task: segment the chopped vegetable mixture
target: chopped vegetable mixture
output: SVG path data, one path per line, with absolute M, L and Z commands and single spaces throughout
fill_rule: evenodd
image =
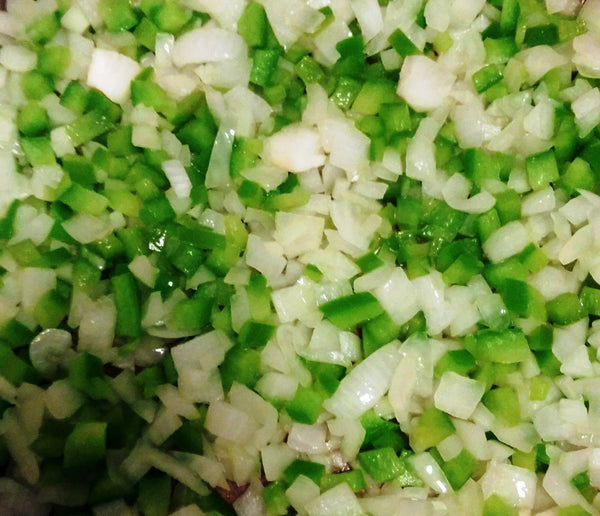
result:
M 472 515 L 600 515 L 600 0 L 9 0 L 0 15 L 0 515 L 304 515 L 311 516 Z

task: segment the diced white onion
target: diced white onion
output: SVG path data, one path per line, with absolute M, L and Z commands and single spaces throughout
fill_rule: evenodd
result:
M 436 62 L 426 56 L 408 56 L 404 61 L 400 74 L 400 79 L 398 87 L 398 93 L 415 111 L 430 111 L 442 105 L 449 94 L 456 79 L 455 75 Z
M 360 363 L 343 378 L 334 395 L 323 403 L 324 408 L 333 414 L 342 417 L 356 418 L 375 405 L 388 389 L 396 366 L 400 359 L 397 349 L 397 343 L 393 342 L 376 351 Z
M 483 250 L 493 263 L 497 263 L 516 254 L 524 249 L 531 241 L 530 236 L 525 226 L 519 221 L 511 221 L 493 232 L 483 244 Z
M 87 77 L 87 84 L 92 87 L 99 89 L 111 100 L 118 103 L 125 101 L 129 97 L 130 91 L 130 83 L 141 70 L 140 65 L 134 60 L 120 53 L 110 50 L 97 48 L 93 51 Z
M 346 516 L 360 516 L 364 514 L 363 510 L 356 496 L 349 487 L 347 483 L 341 483 L 330 489 L 305 505 L 305 510 L 309 516 L 336 516 L 342 514 Z
M 179 160 L 167 160 L 162 163 L 161 167 L 168 179 L 175 193 L 179 197 L 188 197 L 192 189 L 192 185 L 185 169 Z
M 187 32 L 175 40 L 173 47 L 172 54 L 173 63 L 178 67 L 182 67 L 188 64 L 195 64 L 211 62 L 218 62 L 223 60 L 234 59 L 246 53 L 246 45 L 241 36 L 234 32 L 216 27 L 207 26 L 203 26 Z
M 447 371 L 442 376 L 434 395 L 434 403 L 437 408 L 455 417 L 463 419 L 468 419 L 475 409 L 485 391 L 485 384 L 458 374 L 452 371 Z
M 523 468 L 507 464 L 491 462 L 480 482 L 485 499 L 494 493 L 512 505 L 524 509 L 532 509 L 534 505 L 536 494 L 537 478 L 534 472 Z

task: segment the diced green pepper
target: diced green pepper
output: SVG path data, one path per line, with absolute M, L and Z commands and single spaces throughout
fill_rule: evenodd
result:
M 376 482 L 385 482 L 393 480 L 401 475 L 405 471 L 405 466 L 392 448 L 380 448 L 372 450 L 358 453 L 358 459 L 361 466 Z
M 74 467 L 89 466 L 103 459 L 106 454 L 106 435 L 107 423 L 103 422 L 79 422 L 68 437 L 65 443 L 64 454 L 64 465 L 68 468 Z
M 520 422 L 521 416 L 519 401 L 515 392 L 511 387 L 497 387 L 487 392 L 482 399 L 483 404 L 498 418 L 505 424 L 509 426 L 514 426 Z
M 476 469 L 478 462 L 476 458 L 468 451 L 463 449 L 459 454 L 442 465 L 442 469 L 453 489 L 457 491 L 467 482 Z
M 136 282 L 132 274 L 125 272 L 125 273 L 113 276 L 111 282 L 113 289 L 114 300 L 117 314 L 116 334 L 121 336 L 134 337 L 140 336 L 142 331 L 141 326 L 141 316 L 140 305 Z
M 293 483 L 296 478 L 301 475 L 305 476 L 314 482 L 319 484 L 322 477 L 325 472 L 325 466 L 322 464 L 301 459 L 296 459 L 286 467 L 283 473 L 283 477 L 288 484 Z
M 551 149 L 542 153 L 527 157 L 526 160 L 526 169 L 529 181 L 530 184 L 533 190 L 540 190 L 548 186 L 549 184 L 559 180 L 559 173 L 555 155 Z
M 510 329 L 499 331 L 488 329 L 480 330 L 468 336 L 464 340 L 464 346 L 477 360 L 495 362 L 502 364 L 510 364 L 524 361 L 530 357 L 530 350 L 526 339 L 522 331 L 516 328 L 510 328 Z
M 319 310 L 334 324 L 343 329 L 351 329 L 364 322 L 374 318 L 383 313 L 383 309 L 376 298 L 370 292 L 360 292 L 347 296 L 341 297 L 320 305 Z
M 414 428 L 411 438 L 411 446 L 417 450 L 426 450 L 438 444 L 447 437 L 451 435 L 455 432 L 455 427 L 448 415 L 435 407 L 431 407 L 424 412 L 419 418 Z
M 588 315 L 582 302 L 576 294 L 572 293 L 563 293 L 546 303 L 546 307 L 548 314 L 548 320 L 559 325 L 568 325 L 579 320 Z

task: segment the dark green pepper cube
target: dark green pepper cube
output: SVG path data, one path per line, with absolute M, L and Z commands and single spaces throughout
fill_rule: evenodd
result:
M 560 366 L 561 368 L 561 363 L 554 355 L 551 350 L 543 350 L 535 353 L 536 360 L 542 374 L 551 378 L 561 375 Z
M 595 139 L 585 147 L 581 153 L 580 157 L 589 163 L 596 176 L 600 178 L 600 142 L 595 140 Z M 575 127 L 573 129 L 573 134 L 569 130 L 570 134 L 576 135 L 577 131 Z M 566 118 L 564 121 L 568 120 L 572 121 L 574 127 L 574 123 L 571 118 Z
M 588 314 L 580 298 L 575 293 L 563 293 L 546 303 L 546 307 L 548 314 L 548 320 L 558 325 L 568 325 L 577 321 L 588 315 Z
M 478 463 L 477 459 L 468 451 L 463 449 L 457 456 L 442 464 L 442 469 L 453 489 L 457 491 L 469 480 L 475 471 Z
M 84 187 L 77 183 L 74 183 L 59 196 L 58 200 L 71 208 L 74 212 L 87 213 L 93 215 L 100 215 L 105 212 L 108 206 L 108 199 L 101 194 L 90 189 Z
M 386 312 L 372 319 L 365 324 L 362 329 L 362 336 L 363 352 L 365 357 L 399 336 L 402 328 L 392 320 Z
M 513 38 L 508 37 L 496 38 L 490 38 L 492 37 L 484 39 L 484 46 L 486 54 L 485 62 L 496 65 L 508 62 L 511 57 L 517 53 L 518 47 Z
M 206 252 L 192 245 L 182 241 L 179 245 L 174 245 L 172 252 L 170 249 L 167 253 L 168 258 L 171 260 L 172 265 L 184 273 L 186 277 L 190 278 L 194 275 L 200 266 L 206 259 Z
M 88 92 L 87 99 L 86 110 L 92 112 L 96 112 L 107 118 L 112 122 L 116 122 L 120 119 L 122 112 L 122 108 L 117 104 L 113 102 L 105 95 L 97 89 L 92 89 Z
M 553 338 L 553 331 L 552 327 L 548 324 L 543 324 L 534 329 L 527 337 L 530 349 L 534 351 L 538 351 L 549 350 L 552 348 Z
M 529 270 L 527 266 L 518 259 L 518 257 L 512 257 L 498 264 L 487 264 L 484 269 L 484 276 L 492 288 L 499 288 L 505 280 L 509 279 L 522 280 L 522 281 L 526 280 L 529 275 Z
M 49 118 L 47 113 L 37 102 L 29 102 L 18 111 L 17 118 L 17 128 L 24 136 L 38 136 L 46 131 L 49 126 Z
M 391 421 L 386 420 L 377 415 L 371 408 L 360 417 L 361 424 L 365 430 L 365 436 L 361 448 L 364 448 L 372 445 L 385 436 L 397 432 L 399 428 L 397 424 Z
M 56 161 L 55 155 L 51 145 L 50 139 L 44 136 L 38 136 L 36 137 L 22 137 L 20 140 L 21 145 L 27 159 L 32 166 L 49 165 L 54 165 Z
M 115 305 L 117 312 L 116 334 L 128 337 L 136 337 L 140 336 L 142 332 L 141 323 L 141 313 L 140 304 L 136 281 L 131 273 L 128 272 L 111 277 L 111 281 Z
M 351 77 L 340 77 L 340 78 L 335 89 L 330 97 L 339 108 L 346 110 L 350 108 L 354 102 L 360 91 L 362 86 L 361 82 Z
M 143 390 L 144 397 L 149 399 L 155 396 L 157 388 L 165 383 L 165 379 L 163 369 L 158 365 L 150 367 L 143 370 L 135 376 L 135 383 L 139 385 Z
M 307 55 L 302 58 L 294 65 L 294 69 L 305 85 L 312 83 L 317 83 L 322 81 L 325 79 L 325 75 L 319 64 L 311 57 Z
M 426 450 L 438 444 L 455 432 L 455 427 L 448 415 L 435 407 L 431 407 L 424 412 L 419 418 L 415 426 L 411 439 L 411 446 L 416 450 Z
M 61 291 L 58 287 L 45 293 L 39 300 L 34 310 L 34 317 L 39 325 L 45 329 L 58 327 L 65 317 L 68 315 L 70 307 L 70 296 Z
M 524 317 L 533 317 L 540 320 L 545 320 L 546 315 L 545 306 L 545 302 L 541 295 L 535 288 L 520 280 L 509 278 L 500 285 L 500 293 L 507 308 L 519 316 Z
M 237 26 L 239 34 L 243 37 L 249 47 L 253 48 L 264 47 L 267 43 L 267 39 L 269 24 L 264 8 L 259 3 L 253 2 L 249 2 L 246 8 L 238 21 Z
M 489 64 L 479 70 L 472 75 L 472 79 L 475 89 L 478 93 L 482 93 L 502 80 L 503 76 L 501 72 L 495 64 Z
M 502 0 L 502 5 L 500 23 L 500 30 L 503 35 L 514 35 L 519 20 L 520 12 L 520 5 L 519 0 Z
M 496 199 L 495 210 L 497 211 L 501 224 L 504 225 L 511 221 L 521 219 L 521 200 L 519 195 L 514 189 L 509 189 L 496 194 Z
M 198 454 L 202 454 L 204 447 L 203 441 L 204 419 L 204 415 L 201 413 L 197 419 L 189 420 L 184 420 L 181 426 L 173 435 L 173 440 L 175 448 L 180 451 Z
M 96 182 L 96 176 L 94 172 L 94 165 L 86 158 L 82 156 L 78 156 L 77 154 L 69 154 L 61 158 L 63 170 L 68 174 L 72 181 L 88 188 L 92 188 Z
M 26 98 L 33 100 L 40 100 L 55 90 L 55 86 L 54 81 L 51 76 L 45 74 L 37 70 L 28 72 L 22 76 L 21 85 Z
M 248 320 L 243 325 L 239 332 L 238 339 L 241 345 L 246 348 L 255 348 L 255 349 L 264 347 L 274 334 L 275 332 L 275 326 L 268 324 L 259 322 L 252 320 Z
M 60 96 L 60 104 L 70 109 L 78 114 L 83 114 L 86 108 L 88 91 L 77 81 L 71 81 L 66 87 Z
M 298 476 L 302 475 L 310 479 L 318 485 L 325 472 L 325 466 L 322 464 L 301 459 L 297 459 L 287 466 L 283 472 L 283 479 L 289 484 L 293 483 Z
M 114 33 L 122 32 L 130 29 L 136 25 L 138 21 L 138 19 L 135 12 L 130 5 L 129 0 L 100 0 L 98 8 L 108 31 Z
M 152 108 L 156 111 L 162 114 L 168 119 L 173 116 L 177 109 L 176 102 L 166 94 L 166 93 L 160 86 L 149 79 L 145 80 L 136 79 L 132 81 L 130 86 L 131 92 L 131 98 L 133 105 L 137 105 L 141 103 Z
M 366 488 L 366 482 L 363 473 L 360 469 L 353 470 L 339 473 L 322 475 L 320 486 L 321 490 L 324 492 L 342 483 L 346 483 L 352 491 L 356 493 Z
M 17 199 L 11 202 L 4 216 L 0 220 L 0 240 L 10 240 L 14 235 L 14 224 L 17 211 L 21 203 L 22 202 Z
M 465 376 L 475 368 L 476 363 L 474 358 L 468 351 L 460 349 L 462 350 L 451 350 L 445 353 L 436 364 L 434 370 L 434 377 L 439 378 L 447 371 L 453 371 L 461 375 Z
M 525 248 L 518 256 L 519 261 L 527 268 L 527 270 L 533 273 L 537 272 L 546 266 L 549 262 L 549 260 L 545 253 L 536 245 L 532 243 Z
M 513 389 L 509 387 L 497 387 L 485 393 L 482 399 L 483 404 L 499 419 L 505 424 L 511 427 L 516 425 L 520 422 L 521 416 L 519 401 L 517 395 Z
M 175 2 L 171 1 L 167 1 L 158 6 L 158 7 L 151 10 L 150 15 L 151 21 L 156 25 L 160 32 L 175 33 L 179 32 L 192 18 L 192 13 L 189 11 L 181 7 Z
M 554 23 L 549 24 L 539 25 L 527 28 L 525 33 L 524 42 L 526 46 L 531 47 L 542 45 L 556 45 L 559 41 L 559 35 L 558 28 Z
M 272 78 L 277 66 L 281 52 L 279 49 L 257 49 L 254 53 L 252 60 L 252 66 L 250 76 L 250 82 L 259 86 L 268 86 L 271 82 Z
M 0 328 L 0 341 L 5 341 L 12 349 L 23 347 L 29 345 L 35 334 L 29 327 L 15 319 L 11 319 Z
M 130 482 L 122 478 L 118 478 L 107 471 L 102 471 L 94 481 L 87 498 L 87 503 L 94 505 L 112 501 L 116 499 L 130 497 L 134 494 L 134 487 Z
M 410 198 L 400 198 L 397 200 L 396 213 L 396 221 L 399 227 L 403 229 L 417 229 L 421 221 L 422 215 L 422 207 L 421 203 L 418 199 Z
M 516 328 L 511 328 L 501 331 L 488 329 L 480 330 L 468 336 L 464 340 L 464 346 L 477 360 L 482 361 L 496 362 L 502 364 L 511 364 L 527 360 L 530 356 L 530 350 L 526 339 L 522 331 Z
M 407 104 L 403 102 L 395 102 L 391 103 L 384 103 L 380 105 L 379 115 L 383 121 L 388 139 L 394 134 L 399 133 L 410 133 L 412 124 L 410 117 L 410 111 Z
M 26 35 L 34 42 L 40 45 L 43 45 L 50 41 L 56 34 L 61 26 L 58 17 L 58 12 L 49 12 L 38 17 L 26 26 Z
M 147 201 L 144 205 L 139 214 L 140 220 L 146 225 L 150 226 L 170 221 L 175 219 L 176 215 L 169 201 L 164 197 L 158 197 L 158 198 Z
M 448 269 L 461 255 L 471 255 L 477 258 L 481 258 L 482 253 L 478 240 L 473 238 L 465 238 L 448 243 L 442 246 L 439 251 L 436 258 L 436 268 L 442 272 Z
M 511 505 L 502 498 L 495 494 L 493 494 L 484 501 L 482 516 L 518 516 L 519 512 L 518 507 Z
M 305 364 L 307 368 L 311 373 L 314 382 L 313 387 L 315 391 L 319 393 L 325 398 L 331 396 L 337 389 L 341 379 L 345 373 L 345 368 L 341 365 L 310 361 L 306 360 Z
M 352 110 L 363 115 L 374 115 L 380 112 L 383 104 L 388 104 L 397 101 L 396 84 L 391 81 L 384 79 L 378 79 L 365 82 L 352 105 Z
M 19 357 L 11 350 L 9 346 L 0 342 L 0 374 L 9 382 L 16 387 L 18 387 L 24 382 L 35 383 L 39 380 L 39 376 L 34 368 L 29 364 Z
M 96 356 L 89 353 L 83 353 L 71 361 L 68 366 L 68 378 L 73 387 L 84 392 L 88 386 L 87 382 L 92 378 L 99 378 L 103 376 L 103 364 L 101 359 Z
M 551 149 L 542 153 L 527 157 L 526 160 L 526 170 L 531 187 L 534 191 L 543 189 L 549 185 L 549 184 L 559 180 L 559 173 L 556 158 L 554 153 Z
M 155 47 L 155 43 L 156 37 L 159 31 L 157 27 L 147 18 L 143 17 L 135 28 L 133 32 L 138 44 L 146 48 L 147 50 L 154 51 Z
M 89 466 L 98 462 L 104 458 L 106 454 L 106 435 L 107 423 L 103 422 L 79 422 L 68 437 L 65 443 L 64 454 L 64 465 L 68 468 L 74 467 Z
M 323 399 L 319 394 L 312 389 L 308 387 L 299 386 L 294 396 L 286 406 L 286 411 L 293 420 L 301 423 L 310 425 L 315 423 L 321 412 Z
M 78 146 L 82 144 L 95 139 L 113 128 L 113 122 L 107 117 L 99 112 L 93 111 L 84 114 L 66 126 L 66 130 L 74 145 Z
M 388 38 L 389 42 L 399 55 L 405 57 L 411 55 L 417 55 L 421 53 L 419 49 L 400 29 L 396 29 Z
M 216 136 L 216 126 L 210 113 L 199 118 L 194 118 L 181 127 L 175 134 L 181 142 L 189 146 L 191 151 L 197 154 L 202 154 L 204 151 L 210 153 Z
M 361 292 L 341 297 L 320 305 L 319 310 L 334 324 L 343 329 L 351 329 L 355 327 L 359 324 L 374 318 L 383 313 L 383 309 L 376 298 L 370 292 Z
M 38 55 L 37 69 L 43 74 L 50 75 L 63 75 L 70 63 L 71 59 L 71 52 L 70 48 L 62 46 L 49 46 L 43 48 Z
M 261 357 L 260 352 L 254 349 L 245 349 L 238 345 L 228 351 L 223 362 L 220 367 L 221 379 L 224 388 L 227 392 L 231 387 L 234 381 L 243 384 L 252 389 L 260 377 L 260 369 Z
M 600 289 L 595 288 L 587 286 L 584 286 L 581 291 L 579 295 L 584 308 L 590 315 L 600 316 Z
M 204 327 L 209 323 L 212 309 L 212 299 L 205 297 L 194 297 L 196 298 L 182 300 L 177 303 L 171 315 L 171 324 L 176 329 L 200 329 Z
M 475 227 L 476 227 L 479 238 L 482 243 L 486 241 L 493 232 L 498 229 L 501 225 L 500 219 L 498 213 L 495 209 L 492 209 L 478 216 L 475 222 Z
M 284 482 L 277 481 L 268 484 L 264 489 L 262 495 L 267 507 L 268 514 L 271 515 L 283 516 L 288 514 L 288 510 L 290 503 L 285 493 L 286 488 Z
M 404 473 L 405 469 L 405 465 L 392 448 L 380 448 L 372 450 L 358 453 L 358 459 L 361 466 L 376 482 L 387 482 L 395 479 Z
M 376 269 L 384 264 L 383 260 L 380 259 L 376 254 L 372 253 L 368 253 L 356 259 L 355 262 L 360 268 L 363 273 L 367 273 Z
M 597 178 L 587 161 L 583 160 L 582 158 L 576 157 L 568 166 L 564 173 L 561 175 L 559 184 L 569 195 L 574 196 L 578 195 L 580 190 L 584 190 L 593 191 L 597 181 Z
M 482 271 L 484 267 L 483 262 L 475 255 L 468 253 L 463 253 L 457 257 L 455 261 L 443 272 L 442 276 L 445 282 L 451 285 L 453 284 L 464 285 L 475 275 Z
M 243 180 L 238 190 L 238 195 L 240 199 L 245 206 L 252 207 L 257 207 L 261 206 L 265 197 L 265 193 L 263 189 L 257 183 L 247 180 Z

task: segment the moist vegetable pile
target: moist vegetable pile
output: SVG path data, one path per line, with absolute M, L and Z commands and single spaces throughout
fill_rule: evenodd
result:
M 550 0 L 259 0 L 11 0 L 0 16 L 0 460 L 0 510 L 3 514 L 284 515 L 501 514 L 594 515 L 600 512 L 600 362 L 600 128 L 600 1 Z

